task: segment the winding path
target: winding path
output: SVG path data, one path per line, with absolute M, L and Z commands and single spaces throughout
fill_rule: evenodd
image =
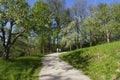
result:
M 43 60 L 43 67 L 40 73 L 39 74 L 39 80 L 91 80 L 81 72 L 77 70 L 63 61 L 59 59 L 59 55 L 64 53 L 54 53 L 52 54 L 47 55 L 43 58 L 42 62 Z

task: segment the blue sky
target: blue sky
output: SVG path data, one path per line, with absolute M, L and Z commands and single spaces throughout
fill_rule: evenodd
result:
M 120 3 L 120 0 L 88 0 L 86 1 L 90 4 L 96 4 L 97 5 L 101 3 L 105 3 L 109 4 L 113 3 L 118 2 Z M 66 0 L 66 3 L 67 7 L 71 7 L 76 0 Z M 26 0 L 29 2 L 30 6 L 33 6 L 34 4 L 37 0 Z M 80 0 L 78 0 L 78 1 L 79 1 Z

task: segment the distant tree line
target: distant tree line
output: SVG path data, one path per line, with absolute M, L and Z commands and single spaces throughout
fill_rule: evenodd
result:
M 61 29 L 61 32 L 60 32 L 62 36 L 61 43 L 63 45 L 67 48 L 71 49 L 69 50 L 73 49 L 85 47 L 93 46 L 98 44 L 107 43 L 118 40 L 120 39 L 120 10 L 119 12 L 120 7 L 120 3 L 113 4 L 107 5 L 109 4 L 99 4 L 98 6 L 94 5 L 87 5 L 87 2 L 85 0 L 81 1 L 83 0 L 76 2 L 71 9 L 71 14 L 72 19 L 70 23 L 68 23 L 68 25 Z

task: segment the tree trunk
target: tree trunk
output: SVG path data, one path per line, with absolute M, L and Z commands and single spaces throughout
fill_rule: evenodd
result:
M 49 42 L 47 46 L 48 46 L 48 51 L 51 52 L 51 39 L 49 37 Z
M 92 39 L 90 35 L 90 47 L 91 47 L 93 43 L 92 44 Z
M 8 60 L 9 58 L 9 52 L 10 48 L 8 48 L 4 47 L 3 59 Z
M 90 29 L 90 47 L 93 45 L 92 40 L 92 31 Z
M 106 42 L 109 43 L 110 41 L 110 35 L 108 30 L 106 30 Z
M 92 41 L 90 41 L 90 48 L 92 45 Z
M 42 50 L 43 55 L 45 55 L 45 50 L 43 45 Z
M 84 45 L 80 44 L 80 48 L 82 48 L 82 46 Z
M 79 49 L 78 43 L 76 43 L 76 49 Z
M 71 45 L 70 47 L 70 52 L 71 50 Z

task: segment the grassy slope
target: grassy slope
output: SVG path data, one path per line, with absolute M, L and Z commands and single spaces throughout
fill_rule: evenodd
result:
M 68 53 L 61 55 L 60 58 L 72 65 L 78 69 L 81 70 L 93 80 L 120 80 L 120 40 L 119 42 L 115 42 L 108 44 L 104 44 L 88 48 L 81 49 L 73 51 L 72 51 Z
M 42 57 L 43 56 L 28 56 L 30 57 L 26 57 L 16 58 L 18 59 L 8 61 L 0 60 L 0 80 L 37 80 L 38 78 L 38 74 L 42 66 L 42 64 L 40 60 Z

